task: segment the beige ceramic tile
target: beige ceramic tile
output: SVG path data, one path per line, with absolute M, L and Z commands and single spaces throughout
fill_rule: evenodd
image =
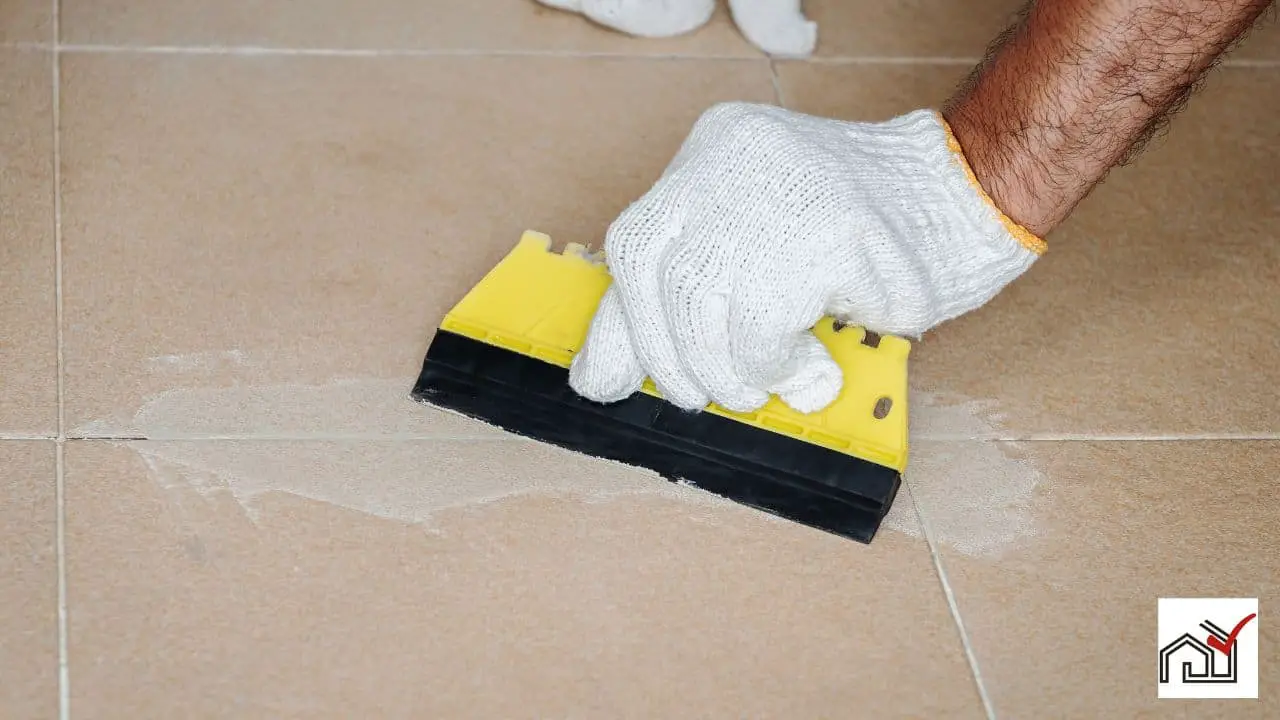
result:
M 0 158 L 4 158 L 0 176 L 0 206 L 4 215 L 0 228 L 0 433 L 27 435 L 51 435 L 56 432 L 57 415 L 53 213 L 51 75 L 50 55 L 44 52 L 0 49 L 0 139 Z
M 656 179 L 699 114 L 716 101 L 738 98 L 767 101 L 774 95 L 766 62 L 527 58 L 259 58 L 68 55 L 63 66 L 65 290 L 68 427 L 74 432 L 143 434 L 194 433 L 294 435 L 300 432 L 404 433 L 439 427 L 439 419 L 405 400 L 433 332 L 448 308 L 510 249 L 526 227 L 551 233 L 558 241 L 599 242 L 610 221 Z
M 817 55 L 821 57 L 850 57 L 979 58 L 990 42 L 1010 24 L 1023 4 L 1022 0 L 972 0 L 958 4 L 941 0 L 919 0 L 915 2 L 879 2 L 872 0 L 807 0 L 804 4 L 806 12 L 819 26 Z
M 916 499 L 935 536 L 982 674 L 997 715 L 1003 718 L 1276 717 L 1280 674 L 1280 633 L 1275 622 L 1280 576 L 1280 512 L 1272 500 L 1280 467 L 1280 443 L 1196 442 L 1033 443 L 1025 445 L 921 442 L 916 445 L 911 476 Z M 1259 597 L 1261 701 L 1156 701 L 1156 606 L 1159 597 Z M 965 495 L 946 492 L 966 477 L 982 483 L 978 465 L 994 468 L 1008 488 L 991 494 L 982 515 L 964 508 Z M 1000 525 L 1006 538 L 980 549 L 970 541 Z
M 777 61 L 777 70 L 780 89 L 786 105 L 802 112 L 848 120 L 869 121 L 886 120 L 896 115 L 924 107 L 938 107 L 968 74 L 969 67 L 962 65 L 872 65 L 826 64 L 797 61 Z
M 723 3 L 712 21 L 693 33 L 670 39 L 638 39 L 614 32 L 577 15 L 545 7 L 534 0 L 378 0 L 372 3 L 346 0 L 299 4 L 284 0 L 219 2 L 212 0 L 64 0 L 62 29 L 65 42 L 142 45 L 245 45 L 265 47 L 525 51 L 562 51 L 627 54 L 761 57 L 737 32 Z
M 67 517 L 72 703 L 78 717 L 475 717 L 849 717 L 984 717 L 928 548 L 919 536 L 886 529 L 870 547 L 797 526 L 628 469 L 517 441 L 424 443 L 82 442 L 67 446 Z
M 51 718 L 56 716 L 58 705 L 57 561 L 55 546 L 56 505 L 53 443 L 0 441 L 0 468 L 5 488 L 0 496 L 0 579 L 0 679 L 0 718 Z
M 941 405 L 946 411 L 914 412 L 913 423 L 939 433 L 1006 436 L 1030 433 L 1128 434 L 1273 433 L 1280 431 L 1280 364 L 1276 364 L 1280 317 L 1274 298 L 1280 275 L 1280 246 L 1268 240 L 1280 234 L 1280 188 L 1272 180 L 1280 159 L 1280 72 L 1225 67 L 1137 163 L 1114 173 L 1049 240 L 1050 251 L 1034 268 L 986 307 L 932 331 L 913 351 L 912 375 L 918 407 Z M 785 64 L 780 69 L 786 102 L 801 109 L 851 119 L 877 120 L 916 107 L 939 104 L 963 69 L 819 67 Z M 959 425 L 940 416 L 960 412 Z
M 1263 16 L 1231 55 L 1231 59 L 1250 60 L 1280 60 L 1280 22 L 1277 22 L 1276 12 L 1274 7 Z
M 48 43 L 52 41 L 52 16 L 53 0 L 0 0 L 0 42 L 15 42 Z

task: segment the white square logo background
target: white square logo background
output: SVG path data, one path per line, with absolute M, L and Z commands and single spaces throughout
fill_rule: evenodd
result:
M 1194 674 L 1227 676 L 1229 658 L 1219 650 L 1208 646 L 1206 641 L 1213 633 L 1201 624 L 1209 623 L 1228 636 L 1242 619 L 1258 612 L 1257 598 L 1159 598 L 1158 603 L 1157 632 L 1157 698 L 1258 698 L 1259 617 L 1254 617 L 1241 629 L 1235 639 L 1235 682 L 1182 682 L 1187 665 Z M 1166 658 L 1164 650 L 1179 641 L 1186 633 L 1195 641 L 1185 641 Z M 1160 663 L 1168 664 L 1168 682 L 1160 682 Z

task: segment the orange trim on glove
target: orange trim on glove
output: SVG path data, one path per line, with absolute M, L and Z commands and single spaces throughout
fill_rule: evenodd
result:
M 962 168 L 974 189 L 982 199 L 995 213 L 1008 232 L 1027 250 L 1038 255 L 1045 253 L 1048 245 L 1044 240 L 1028 230 L 1004 214 L 984 189 L 967 161 L 962 148 L 950 126 L 939 112 L 938 119 L 946 133 L 948 146 L 957 162 Z

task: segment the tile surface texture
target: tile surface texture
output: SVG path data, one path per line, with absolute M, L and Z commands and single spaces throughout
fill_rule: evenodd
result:
M 701 111 L 719 99 L 772 100 L 772 85 L 765 61 L 697 62 L 546 58 L 254 58 L 215 56 L 71 55 L 64 58 L 63 121 L 67 423 L 70 432 L 156 436 L 175 431 L 212 433 L 423 432 L 456 427 L 404 400 L 436 326 L 448 308 L 509 250 L 526 228 L 548 232 L 560 242 L 598 243 L 610 220 L 656 179 Z M 385 428 L 362 407 L 372 400 L 396 407 Z
M 333 0 L 323 3 L 241 0 L 65 0 L 63 7 L 63 40 L 72 43 L 202 46 L 234 45 L 263 47 L 524 52 L 569 52 L 740 57 L 763 57 L 740 37 L 723 5 L 709 23 L 693 33 L 675 38 L 648 41 L 629 37 L 592 23 L 581 16 L 541 6 L 533 0 L 376 0 L 372 2 Z
M 1280 244 L 1280 66 L 1280 28 L 1265 22 L 1134 166 L 1115 172 L 1052 238 L 1046 258 L 987 307 L 933 331 L 912 350 L 912 458 L 906 485 L 874 545 L 859 545 L 739 507 L 639 471 L 534 444 L 412 403 L 406 395 L 440 316 L 530 228 L 564 242 L 599 243 L 611 219 L 652 185 L 701 111 L 720 100 L 771 102 L 830 117 L 871 122 L 943 102 L 1020 4 L 1013 0 L 804 3 L 821 27 L 817 61 L 769 63 L 739 37 L 723 4 L 709 27 L 669 41 L 631 39 L 529 1 L 62 0 L 60 114 L 65 469 L 51 441 L 58 429 L 52 71 L 48 50 L 12 46 L 53 40 L 53 3 L 0 0 L 0 384 L 0 529 L 0 718 L 58 717 L 60 659 L 67 662 L 69 718 L 575 717 L 962 718 L 995 718 L 1278 717 L 1280 636 L 1271 622 L 1280 569 L 1275 492 L 1280 442 L 1191 438 L 1280 435 Z M 1160 595 L 1261 596 L 1263 702 L 1188 703 L 1154 700 L 1155 607 Z M 67 605 L 67 656 L 58 657 L 59 527 Z
M 1048 254 L 984 308 L 935 329 L 913 350 L 912 385 L 927 398 L 943 398 L 996 419 L 994 434 L 1273 434 L 1280 430 L 1279 312 L 1274 297 L 1280 277 L 1280 245 L 1269 240 L 1280 234 L 1280 186 L 1271 180 L 1280 161 L 1280 72 L 1255 68 L 1222 68 L 1174 121 L 1167 136 L 1156 140 L 1134 165 L 1115 171 L 1050 238 Z M 879 120 L 914 107 L 937 106 L 964 74 L 963 68 L 786 65 L 779 69 L 784 100 L 793 108 L 853 120 Z M 928 417 L 913 416 L 913 422 L 929 424 L 939 434 L 964 434 L 965 428 L 939 426 Z
M 0 0 L 0 42 L 11 43 L 49 43 L 53 41 L 52 7 L 53 3 L 48 0 Z
M 1280 60 L 1280 22 L 1277 22 L 1277 15 L 1274 5 L 1256 24 L 1230 56 L 1231 60 L 1258 61 L 1273 61 Z
M 344 443 L 195 442 L 77 443 L 67 447 L 67 540 L 73 706 L 78 717 L 568 717 L 833 717 L 855 708 L 878 717 L 983 717 L 983 712 L 925 542 L 917 536 L 887 530 L 874 549 L 720 502 L 640 472 L 530 444 L 513 453 L 512 442 L 428 442 Z
M 1280 469 L 1280 442 L 1069 443 L 989 444 L 1044 474 L 1037 500 L 1025 509 L 1033 532 L 985 557 L 941 544 L 943 562 L 998 718 L 1184 717 L 1263 718 L 1277 716 L 1276 688 L 1280 688 L 1280 629 L 1264 620 L 1280 611 L 1280 532 L 1272 499 Z M 1156 603 L 1159 597 L 1259 597 L 1260 701 L 1156 701 L 1155 672 Z M 958 513 L 955 496 L 929 492 L 977 453 L 973 443 L 922 442 L 914 446 L 916 498 L 924 515 L 935 523 Z M 1014 526 L 1008 505 L 992 503 L 990 511 Z
M 7 718 L 50 718 L 58 716 L 58 615 L 54 449 L 53 442 L 1 441 L 0 446 L 0 474 L 5 485 L 0 497 L 0 585 L 0 690 L 0 716 Z
M 0 48 L 0 162 L 4 163 L 0 171 L 0 432 L 21 435 L 51 435 L 56 432 L 57 412 L 55 276 L 53 213 L 51 71 L 48 52 Z
M 803 5 L 810 18 L 819 23 L 819 44 L 815 54 L 819 57 L 960 59 L 981 57 L 989 43 L 1010 24 L 1023 4 L 1020 0 L 971 0 L 962 4 L 942 0 L 915 0 L 911 2 L 876 2 L 872 0 L 807 0 Z

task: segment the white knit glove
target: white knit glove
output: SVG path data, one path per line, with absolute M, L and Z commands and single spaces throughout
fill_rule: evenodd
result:
M 688 33 L 706 24 L 715 12 L 716 0 L 537 0 L 544 5 L 582 14 L 595 22 L 618 31 L 639 37 L 669 37 Z M 806 18 L 801 9 L 801 0 L 728 0 L 731 13 L 741 33 L 758 48 L 769 54 L 802 57 L 810 55 L 816 45 L 817 25 Z
M 883 123 L 857 123 L 818 118 L 767 105 L 727 103 L 705 112 L 656 185 L 622 214 L 608 230 L 603 250 L 614 282 L 604 296 L 570 372 L 571 387 L 590 400 L 612 403 L 636 392 L 647 375 L 670 403 L 694 411 L 712 402 L 741 413 L 759 408 L 773 392 L 799 412 L 819 411 L 836 398 L 843 383 L 840 370 L 810 329 L 825 314 L 879 333 L 916 337 L 935 325 L 981 306 L 1034 263 L 1045 243 L 1003 215 L 982 190 L 940 114 L 922 109 Z

